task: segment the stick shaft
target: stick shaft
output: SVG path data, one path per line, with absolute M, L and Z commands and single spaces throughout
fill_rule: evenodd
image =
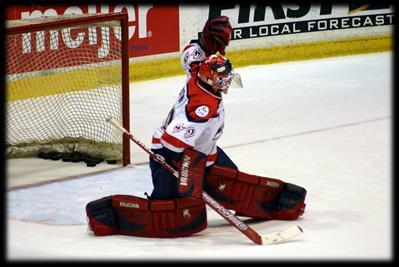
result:
M 214 210 L 224 218 L 256 244 L 262 244 L 262 237 L 254 230 L 238 218 L 227 209 L 225 208 L 203 190 L 202 195 L 203 200 Z M 107 121 L 113 125 L 118 129 L 125 134 L 135 143 L 151 156 L 155 160 L 159 163 L 169 171 L 177 178 L 179 177 L 179 172 L 172 167 L 156 154 L 144 145 L 141 141 L 136 138 L 112 118 L 107 118 Z

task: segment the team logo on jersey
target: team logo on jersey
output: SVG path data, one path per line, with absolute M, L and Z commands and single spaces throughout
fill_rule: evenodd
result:
M 189 138 L 195 135 L 195 128 L 193 127 L 187 127 L 186 131 L 184 135 L 185 138 Z
M 209 114 L 209 110 L 208 106 L 203 105 L 203 106 L 198 107 L 195 111 L 195 114 L 200 117 L 202 118 L 207 116 Z
M 175 125 L 173 129 L 173 133 L 175 133 L 183 130 L 187 128 L 184 126 L 184 123 L 180 123 L 176 125 Z
M 202 54 L 200 50 L 199 49 L 195 49 L 192 54 L 193 58 L 193 59 L 197 60 L 201 58 Z

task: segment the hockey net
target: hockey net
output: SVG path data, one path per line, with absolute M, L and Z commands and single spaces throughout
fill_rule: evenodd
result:
M 33 19 L 10 20 L 6 22 L 6 96 L 7 100 L 6 117 L 7 158 L 38 156 L 42 152 L 50 152 L 67 153 L 78 152 L 105 159 L 114 159 L 126 165 L 130 163 L 129 140 L 104 121 L 107 117 L 112 116 L 129 128 L 129 103 L 128 28 L 126 12 L 100 15 L 63 15 Z

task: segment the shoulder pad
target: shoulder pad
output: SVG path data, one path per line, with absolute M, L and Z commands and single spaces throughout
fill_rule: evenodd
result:
M 219 105 L 221 100 L 216 98 L 210 94 L 201 89 L 196 83 L 194 79 L 189 79 L 191 80 L 187 83 L 188 101 L 186 108 L 186 115 L 189 121 L 202 122 L 207 122 L 210 118 L 218 116 L 218 111 Z
M 198 61 L 203 61 L 205 57 L 205 53 L 201 48 L 196 45 L 190 44 L 184 48 L 182 55 L 183 59 L 183 64 L 185 64 L 189 65 L 193 62 Z

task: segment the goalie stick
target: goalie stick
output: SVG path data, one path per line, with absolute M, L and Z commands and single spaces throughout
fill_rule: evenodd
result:
M 203 200 L 214 210 L 224 218 L 256 244 L 260 245 L 265 244 L 273 244 L 283 242 L 299 235 L 303 232 L 301 228 L 297 225 L 294 225 L 282 231 L 263 236 L 260 235 L 254 230 L 238 218 L 231 212 L 220 204 L 208 194 L 203 190 L 202 195 Z M 109 117 L 105 120 L 125 134 L 135 143 L 151 156 L 155 160 L 174 175 L 177 179 L 180 173 L 168 164 L 158 155 L 153 152 L 148 148 L 139 140 L 136 138 L 111 117 Z

